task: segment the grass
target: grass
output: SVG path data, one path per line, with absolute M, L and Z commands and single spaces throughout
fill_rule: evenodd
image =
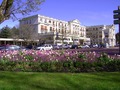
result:
M 47 73 L 39 72 L 41 73 L 33 72 L 0 72 L 0 90 L 120 90 L 120 72 L 108 72 L 90 73 Z

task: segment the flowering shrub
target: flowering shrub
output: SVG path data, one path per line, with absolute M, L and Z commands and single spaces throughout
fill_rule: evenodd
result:
M 94 52 L 82 52 L 74 50 L 63 50 L 57 51 L 53 50 L 49 51 L 41 51 L 31 50 L 28 50 L 24 51 L 14 51 L 0 52 L 0 70 L 18 71 L 42 71 L 59 72 L 83 72 L 100 71 L 120 71 L 120 57 L 116 56 L 117 55 L 111 56 L 110 56 L 104 53 L 102 54 Z

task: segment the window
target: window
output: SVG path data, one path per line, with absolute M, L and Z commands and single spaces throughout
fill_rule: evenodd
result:
M 44 28 L 43 24 L 42 26 L 41 24 L 41 30 L 45 29 Z
M 42 18 L 40 18 L 41 23 L 42 22 Z
M 47 30 L 47 26 L 45 26 L 45 30 Z
M 57 21 L 56 23 L 56 28 L 57 26 Z
M 45 19 L 45 23 L 47 23 L 47 19 Z
M 102 38 L 102 35 L 99 35 L 99 38 Z
M 54 31 L 55 31 L 54 27 L 53 30 Z
M 51 20 L 49 20 L 49 23 L 51 23 Z
M 47 30 L 47 26 L 41 25 L 41 30 Z
M 52 27 L 50 27 L 50 31 L 52 31 Z
M 105 35 L 105 37 L 109 37 L 109 35 Z
M 60 30 L 59 28 L 59 32 L 60 34 Z
M 55 25 L 55 22 L 53 20 L 53 25 Z

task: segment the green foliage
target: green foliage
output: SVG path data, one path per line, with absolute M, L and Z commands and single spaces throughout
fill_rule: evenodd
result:
M 106 53 L 102 53 L 102 55 L 98 58 L 98 62 L 105 64 L 109 63 L 108 62 L 112 60 L 113 59 L 110 59 Z
M 85 60 L 86 59 L 86 55 L 85 54 L 81 54 L 81 52 L 78 56 L 78 58 L 82 59 L 80 60 Z
M 62 71 L 69 72 L 75 72 L 74 62 L 70 60 L 69 61 L 65 61 L 63 62 L 63 66 L 64 70 Z
M 34 58 L 32 55 L 27 55 L 26 54 L 25 59 L 28 60 L 32 61 Z
M 41 59 L 40 59 L 36 61 L 34 61 L 32 55 L 28 55 L 24 56 L 26 60 L 26 61 L 21 60 L 17 61 L 9 61 L 9 59 L 5 57 L 3 57 L 0 61 L 0 70 L 3 71 L 27 71 L 32 72 L 30 71 L 37 72 L 91 72 L 108 71 L 120 71 L 120 59 L 110 59 L 107 54 L 103 53 L 95 62 L 89 62 L 86 60 L 87 61 L 81 60 L 83 61 L 79 60 L 72 60 L 56 61 L 46 61 L 42 62 Z M 84 59 L 86 57 L 82 54 L 78 56 L 80 59 Z M 22 55 L 24 54 L 20 52 L 19 54 Z
M 120 60 L 113 60 L 109 62 L 105 65 L 106 72 L 107 71 L 120 71 Z
M 0 38 L 10 38 L 11 36 L 11 32 L 9 27 L 7 25 L 5 28 L 4 26 L 1 30 L 0 34 Z
M 54 71 L 58 72 L 62 72 L 64 67 L 63 66 L 63 62 L 52 62 L 51 67 L 51 71 L 53 71 L 56 72 Z
M 44 71 L 51 71 L 51 62 L 42 62 L 40 66 L 43 72 Z

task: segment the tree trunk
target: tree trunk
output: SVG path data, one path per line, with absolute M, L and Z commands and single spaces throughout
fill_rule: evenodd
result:
M 3 0 L 0 6 L 0 24 L 4 21 L 8 19 L 9 19 L 9 18 L 11 14 L 11 12 L 10 11 L 13 4 L 14 0 Z

